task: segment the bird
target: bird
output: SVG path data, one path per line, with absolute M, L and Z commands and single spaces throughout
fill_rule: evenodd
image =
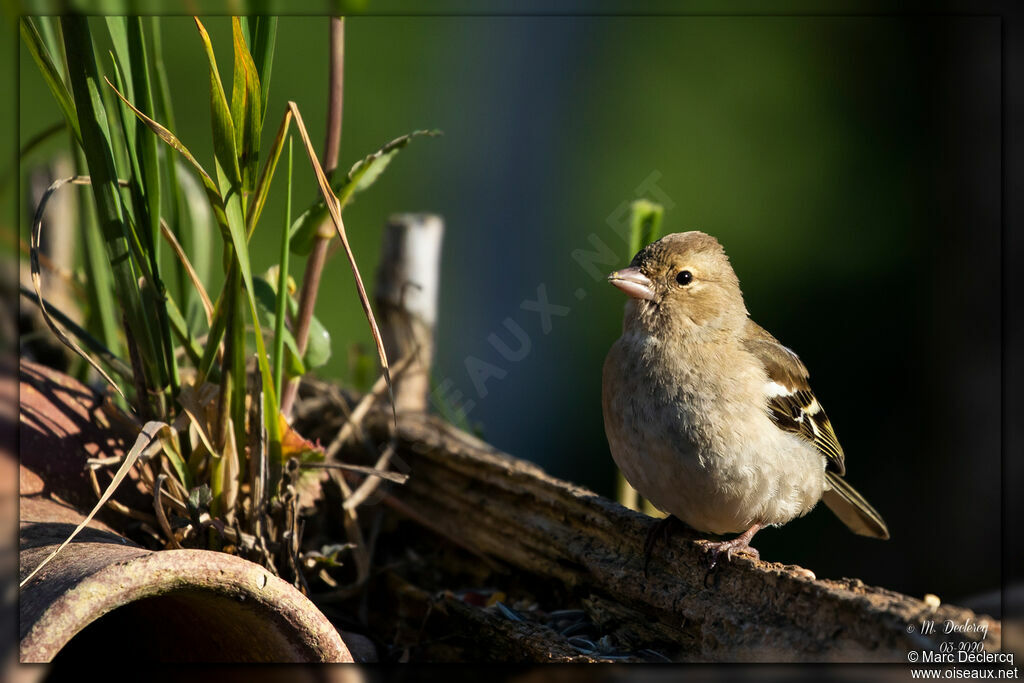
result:
M 612 457 L 630 485 L 657 508 L 699 532 L 719 536 L 740 534 L 730 540 L 703 543 L 713 569 L 724 552 L 726 561 L 742 550 L 759 559 L 759 553 L 749 545 L 755 534 L 765 527 L 782 525 L 809 512 L 821 500 L 854 534 L 888 540 L 889 531 L 881 515 L 845 479 L 845 455 L 826 413 L 810 387 L 808 370 L 798 356 L 750 318 L 737 277 L 720 241 L 702 231 L 671 233 L 639 250 L 628 267 L 611 273 L 607 281 L 628 295 L 621 334 L 606 356 L 602 377 L 602 403 L 604 426 Z M 645 573 L 652 545 L 650 534 L 645 545 Z

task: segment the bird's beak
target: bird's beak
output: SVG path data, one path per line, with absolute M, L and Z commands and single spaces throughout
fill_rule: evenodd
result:
M 611 273 L 607 278 L 610 284 L 614 285 L 631 297 L 644 300 L 654 300 L 654 293 L 651 280 L 641 273 L 640 269 L 636 267 L 630 267 Z

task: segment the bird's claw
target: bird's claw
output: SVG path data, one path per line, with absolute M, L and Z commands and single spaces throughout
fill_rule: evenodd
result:
M 718 564 L 720 556 L 724 553 L 726 561 L 731 562 L 733 553 L 736 552 L 743 552 L 752 556 L 755 561 L 760 559 L 759 551 L 749 545 L 749 540 L 739 537 L 728 541 L 714 542 L 708 542 L 704 545 L 709 565 L 709 569 L 714 569 Z

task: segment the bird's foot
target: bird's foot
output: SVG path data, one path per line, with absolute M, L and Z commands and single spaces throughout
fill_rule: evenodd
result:
M 760 559 L 759 552 L 749 544 L 752 538 L 762 526 L 756 523 L 744 533 L 731 540 L 718 542 L 706 542 L 704 546 L 709 564 L 709 569 L 714 569 L 717 565 L 722 554 L 724 554 L 727 561 L 731 561 L 734 552 L 744 552 L 752 556 L 756 560 Z
M 648 567 L 651 555 L 659 540 L 666 542 L 671 535 L 674 526 L 680 523 L 672 514 L 660 519 L 654 524 L 648 530 L 644 545 L 644 558 L 643 571 L 645 579 L 648 574 Z

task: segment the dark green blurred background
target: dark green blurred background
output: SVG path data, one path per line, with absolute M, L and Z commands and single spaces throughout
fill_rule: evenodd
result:
M 382 225 L 392 211 L 430 211 L 444 215 L 446 226 L 436 376 L 474 405 L 467 416 L 494 445 L 604 494 L 613 494 L 614 470 L 603 432 L 600 403 L 601 364 L 621 325 L 624 296 L 589 275 L 571 255 L 575 249 L 593 250 L 593 237 L 615 250 L 619 267 L 631 258 L 613 228 L 639 185 L 654 178 L 666 208 L 665 231 L 701 229 L 718 237 L 734 262 L 752 317 L 801 355 L 848 455 L 848 478 L 888 520 L 893 539 L 885 543 L 853 536 L 824 508 L 756 539 L 763 558 L 808 566 L 821 578 L 853 577 L 919 596 L 929 592 L 959 604 L 1000 586 L 1000 23 L 993 18 L 748 17 L 357 17 L 348 19 L 342 168 L 410 129 L 441 128 L 445 137 L 413 141 L 379 181 L 346 211 L 345 221 L 365 278 L 372 284 Z M 316 145 L 323 144 L 328 26 L 326 18 L 281 19 L 264 142 L 267 147 L 289 98 L 298 102 Z M 188 17 L 162 20 L 179 137 L 212 167 L 205 63 L 194 25 Z M 321 374 L 346 380 L 346 349 L 352 341 L 373 348 L 344 259 L 335 256 L 324 277 L 317 312 L 334 334 L 334 357 Z M 20 137 L 23 142 L 59 118 L 58 109 L 24 48 L 20 49 Z M 279 183 L 254 239 L 256 272 L 273 264 L 284 186 Z M 505 362 L 487 340 L 492 333 L 516 347 L 504 319 L 516 321 L 530 335 L 531 352 L 520 362 Z M 569 308 L 543 333 L 540 316 L 520 306 L 541 288 L 552 303 Z M 225 79 L 231 70 L 229 21 L 208 20 Z M 312 175 L 297 148 L 296 209 L 314 198 Z M 483 397 L 466 370 L 467 357 L 496 365 Z M 37 162 L 67 143 L 64 139 L 32 155 Z

